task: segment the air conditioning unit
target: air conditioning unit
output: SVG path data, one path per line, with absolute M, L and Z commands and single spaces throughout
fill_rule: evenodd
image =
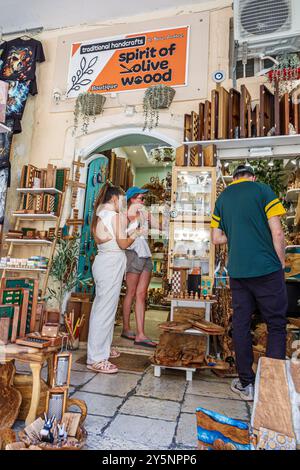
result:
M 268 55 L 299 51 L 300 49 L 300 0 L 234 0 L 234 36 L 239 45 L 247 44 L 248 51 L 252 56 L 263 53 Z

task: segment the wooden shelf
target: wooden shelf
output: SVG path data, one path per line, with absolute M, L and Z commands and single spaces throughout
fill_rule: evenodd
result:
M 39 272 L 46 273 L 47 271 L 47 269 L 45 268 L 26 268 L 8 267 L 0 267 L 0 270 L 5 271 L 16 271 L 33 272 Z
M 20 245 L 45 245 L 49 246 L 52 245 L 53 242 L 49 240 L 35 239 L 5 239 L 4 243 L 5 242 Z
M 40 194 L 44 193 L 53 194 L 62 194 L 62 191 L 59 190 L 55 188 L 17 188 L 17 191 L 24 194 L 30 193 L 35 194 Z
M 57 221 L 57 216 L 53 214 L 29 214 L 13 213 L 12 215 L 20 220 L 30 220 L 49 221 Z
M 218 140 L 195 141 L 185 142 L 181 143 L 184 145 L 191 146 L 201 145 L 204 147 L 215 145 L 220 159 L 233 160 L 241 158 L 245 158 L 253 160 L 263 158 L 264 148 L 266 148 L 266 155 L 271 158 L 275 157 L 280 158 L 278 157 L 292 158 L 299 155 L 300 151 L 300 134 L 295 135 L 272 136 L 249 138 Z M 262 155 L 251 154 L 250 149 L 259 149 Z

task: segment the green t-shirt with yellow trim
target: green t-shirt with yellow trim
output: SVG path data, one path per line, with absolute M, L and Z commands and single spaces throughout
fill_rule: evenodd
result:
M 248 278 L 266 275 L 281 269 L 281 263 L 277 255 L 273 244 L 272 235 L 269 226 L 268 221 L 271 217 L 284 215 L 286 211 L 281 203 L 271 188 L 267 185 L 263 183 L 250 181 L 246 179 L 240 179 L 235 181 L 224 190 L 217 200 L 211 223 L 211 228 L 220 228 L 226 234 L 228 241 L 228 268 L 229 276 L 233 278 Z

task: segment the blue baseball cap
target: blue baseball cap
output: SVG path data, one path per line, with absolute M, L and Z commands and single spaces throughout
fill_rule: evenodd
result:
M 125 196 L 126 194 L 126 199 L 128 200 L 135 196 L 139 194 L 143 194 L 148 192 L 150 190 L 139 188 L 141 187 L 133 186 L 126 191 Z

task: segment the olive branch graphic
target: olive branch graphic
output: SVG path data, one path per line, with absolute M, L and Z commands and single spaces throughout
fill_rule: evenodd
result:
M 94 71 L 93 67 L 96 63 L 98 59 L 97 55 L 90 60 L 88 64 L 85 57 L 82 57 L 81 61 L 80 62 L 80 67 L 72 77 L 72 85 L 70 89 L 68 90 L 67 94 L 68 94 L 72 91 L 79 91 L 81 87 L 90 84 L 92 80 L 88 78 L 82 78 L 87 75 L 91 75 Z

